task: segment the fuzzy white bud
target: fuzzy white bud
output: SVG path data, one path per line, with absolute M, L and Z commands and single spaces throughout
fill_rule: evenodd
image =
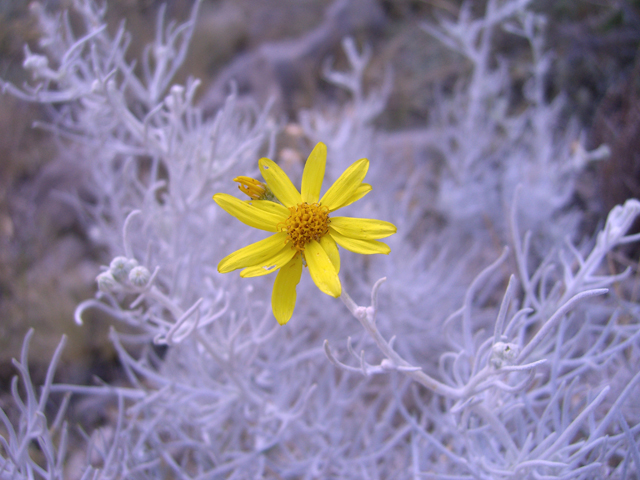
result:
M 101 82 L 97 79 L 95 79 L 91 84 L 91 92 L 94 93 L 98 93 L 102 91 L 103 90 L 103 86 Z
M 129 280 L 131 284 L 137 287 L 144 287 L 148 282 L 150 278 L 150 273 L 148 269 L 142 266 L 135 266 L 129 273 Z
M 383 370 L 389 370 L 387 371 L 396 370 L 396 364 L 392 361 L 386 358 L 381 361 L 380 366 Z
M 517 357 L 519 350 L 518 346 L 515 344 L 500 342 L 496 342 L 492 348 L 492 353 L 489 361 L 492 366 L 497 369 L 505 365 L 512 365 Z
M 615 244 L 630 228 L 640 212 L 640 202 L 635 199 L 629 199 L 622 205 L 615 206 L 609 213 L 605 227 L 601 235 L 604 235 L 606 240 L 607 244 Z
M 172 95 L 178 97 L 182 97 L 184 93 L 185 89 L 184 86 L 180 85 L 173 85 L 170 89 L 171 96 Z
M 155 58 L 160 60 L 168 57 L 170 53 L 170 49 L 162 45 L 155 45 L 153 49 L 153 51 Z
M 29 54 L 23 62 L 23 67 L 27 70 L 31 70 L 37 72 L 48 68 L 48 60 L 46 56 L 35 54 Z
M 179 85 L 173 85 L 170 90 L 170 94 L 165 98 L 164 102 L 168 109 L 172 111 L 176 111 L 184 103 L 183 98 L 185 88 Z
M 111 262 L 109 267 L 110 271 L 115 279 L 120 282 L 124 282 L 128 278 L 130 273 L 132 269 L 138 265 L 138 262 L 134 259 L 130 259 L 123 256 L 119 256 L 114 258 Z
M 106 271 L 99 274 L 96 278 L 99 290 L 103 292 L 108 293 L 112 292 L 117 289 L 118 285 L 116 280 L 110 271 Z

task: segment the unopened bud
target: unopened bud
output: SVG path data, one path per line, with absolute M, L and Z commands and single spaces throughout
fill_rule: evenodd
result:
M 110 271 L 106 271 L 99 274 L 96 278 L 99 290 L 103 292 L 108 293 L 112 292 L 119 286 L 116 280 L 113 276 Z
M 37 71 L 45 69 L 48 67 L 48 61 L 47 57 L 41 55 L 35 54 L 29 54 L 23 62 L 23 66 L 26 70 L 30 70 Z
M 239 176 L 233 179 L 234 181 L 239 183 L 238 188 L 253 200 L 263 200 L 276 201 L 274 195 L 270 190 L 266 183 L 260 181 L 246 176 Z
M 129 280 L 133 286 L 140 287 L 140 288 L 146 286 L 149 281 L 151 275 L 148 269 L 142 266 L 135 266 L 129 273 Z
M 110 271 L 115 279 L 120 282 L 124 282 L 128 277 L 132 269 L 138 265 L 138 262 L 134 259 L 129 259 L 123 256 L 118 256 L 113 259 L 110 264 Z
M 498 369 L 505 365 L 512 365 L 519 354 L 519 347 L 515 344 L 500 342 L 496 342 L 493 346 L 491 356 L 489 362 L 494 368 Z

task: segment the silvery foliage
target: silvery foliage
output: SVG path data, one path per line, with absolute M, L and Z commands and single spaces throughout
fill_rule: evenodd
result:
M 349 215 L 394 220 L 399 232 L 388 240 L 393 253 L 381 258 L 342 254 L 343 303 L 320 294 L 306 277 L 300 282 L 295 316 L 286 327 L 278 327 L 270 312 L 270 279 L 219 275 L 214 268 L 225 254 L 260 237 L 213 205 L 211 193 L 232 190 L 231 177 L 255 174 L 258 155 L 273 154 L 276 125 L 265 109 L 237 105 L 234 94 L 213 118 L 203 118 L 193 102 L 198 81 L 175 86 L 172 78 L 184 56 L 198 9 L 184 25 L 167 24 L 159 15 L 157 37 L 136 68 L 124 59 L 128 37 L 123 27 L 110 37 L 99 10 L 90 0 L 76 0 L 87 31 L 77 37 L 65 16 L 53 18 L 40 10 L 43 55 L 26 52 L 25 68 L 33 72 L 34 84 L 20 88 L 4 83 L 3 89 L 23 99 L 54 105 L 51 129 L 63 139 L 76 168 L 88 175 L 95 198 L 91 203 L 76 203 L 94 234 L 114 258 L 97 277 L 98 296 L 79 305 L 75 319 L 81 324 L 89 309 L 103 310 L 136 333 L 110 332 L 129 386 L 85 386 L 53 384 L 53 375 L 64 341 L 59 346 L 40 394 L 33 387 L 27 369 L 29 333 L 11 390 L 20 414 L 17 426 L 4 414 L 0 478 L 383 478 L 538 479 L 635 478 L 640 470 L 640 414 L 632 399 L 639 394 L 639 314 L 629 270 L 616 273 L 609 260 L 618 247 L 640 239 L 626 233 L 640 213 L 640 201 L 630 200 L 613 210 L 596 238 L 573 245 L 579 214 L 566 207 L 576 176 L 591 153 L 569 154 L 572 128 L 559 129 L 560 102 L 545 102 L 541 82 L 548 66 L 541 19 L 522 0 L 490 1 L 482 18 L 463 10 L 458 20 L 424 28 L 470 61 L 472 75 L 449 96 L 440 96 L 432 122 L 400 150 L 392 135 L 377 131 L 372 122 L 382 110 L 392 81 L 388 75 L 379 89 L 363 90 L 362 79 L 369 55 L 348 39 L 343 43 L 351 69 L 340 73 L 326 63 L 326 79 L 352 92 L 350 104 L 300 112 L 301 126 L 312 143 L 322 139 L 329 147 L 327 183 L 358 157 L 370 157 L 373 192 L 350 209 Z M 118 415 L 113 423 L 88 435 L 85 465 L 65 468 L 67 429 L 63 415 L 70 394 L 117 399 Z M 510 84 L 504 59 L 493 66 L 491 36 L 499 27 L 529 40 L 533 54 L 525 110 L 510 112 L 505 100 Z M 49 419 L 44 412 L 51 392 L 65 392 L 58 415 Z M 446 163 L 435 179 L 427 165 L 436 153 Z M 439 231 L 423 230 L 425 217 L 441 218 Z M 29 445 L 37 444 L 44 459 L 37 459 Z M 167 346 L 162 357 L 152 345 Z M 495 243 L 511 245 L 498 253 Z

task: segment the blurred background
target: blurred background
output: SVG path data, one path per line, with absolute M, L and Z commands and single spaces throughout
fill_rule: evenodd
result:
M 351 35 L 361 47 L 370 46 L 372 55 L 366 79 L 377 86 L 391 70 L 394 84 L 386 108 L 376 122 L 380 131 L 399 132 L 425 127 L 437 87 L 451 88 L 470 71 L 465 59 L 446 48 L 422 29 L 421 24 L 458 16 L 462 2 L 453 0 L 218 0 L 203 0 L 188 58 L 176 81 L 183 82 L 189 75 L 201 79 L 200 100 L 203 110 L 211 115 L 227 95 L 233 79 L 242 98 L 262 104 L 273 99 L 272 116 L 287 125 L 278 139 L 278 151 L 304 159 L 307 153 L 295 149 L 297 113 L 304 108 L 330 109 L 346 100 L 343 93 L 323 79 L 323 64 L 330 57 L 339 71 L 346 63 L 340 41 Z M 95 294 L 95 276 L 109 259 L 92 241 L 62 191 L 85 195 L 82 178 L 75 172 L 60 169 L 52 162 L 64 141 L 33 125 L 48 118 L 47 106 L 24 103 L 8 95 L 0 95 L 0 358 L 0 407 L 8 408 L 5 395 L 15 372 L 10 359 L 18 355 L 26 330 L 36 328 L 31 357 L 34 384 L 39 384 L 62 333 L 70 336 L 57 377 L 62 382 L 85 383 L 95 375 L 111 382 L 118 376 L 115 355 L 107 341 L 108 318 L 94 319 L 80 328 L 73 323 L 74 306 Z M 640 0 L 540 0 L 532 5 L 547 17 L 547 48 L 554 53 L 546 90 L 549 100 L 560 94 L 567 96 L 567 117 L 577 117 L 585 131 L 583 148 L 593 149 L 605 142 L 611 149 L 610 160 L 593 165 L 584 173 L 575 202 L 585 210 L 584 234 L 590 234 L 612 206 L 640 193 Z M 0 77 L 17 85 L 29 80 L 22 68 L 25 44 L 37 52 L 38 27 L 28 1 L 0 0 Z M 145 44 L 153 38 L 158 16 L 163 8 L 167 19 L 186 19 L 193 5 L 193 0 L 109 0 L 104 2 L 112 31 L 124 20 L 132 37 L 129 58 L 138 58 Z M 526 73 L 517 66 L 526 63 L 530 51 L 525 44 L 498 36 L 494 39 L 499 54 L 509 59 L 514 85 L 512 104 L 516 105 Z M 70 7 L 71 0 L 45 0 L 40 3 L 48 10 L 61 12 Z M 476 1 L 472 8 L 483 12 L 484 1 Z

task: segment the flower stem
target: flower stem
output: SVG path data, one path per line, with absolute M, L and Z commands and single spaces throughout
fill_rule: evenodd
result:
M 376 310 L 374 306 L 366 307 L 358 306 L 348 294 L 343 286 L 340 298 L 351 313 L 361 323 L 365 330 L 373 339 L 380 350 L 395 367 L 413 367 L 408 362 L 401 357 L 383 337 L 380 333 L 375 324 L 375 320 Z M 404 373 L 417 382 L 434 392 L 440 395 L 452 398 L 459 398 L 463 395 L 461 390 L 446 385 L 438 381 L 421 371 L 402 369 Z M 375 298 L 373 298 L 373 304 L 375 304 Z

